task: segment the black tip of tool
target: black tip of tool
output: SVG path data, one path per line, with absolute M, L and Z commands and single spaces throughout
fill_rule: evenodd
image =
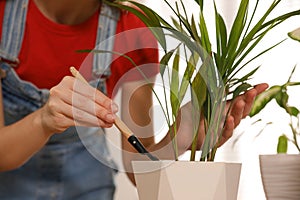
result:
M 128 139 L 129 143 L 133 144 L 132 145 L 139 153 L 144 154 L 149 158 L 154 161 L 158 161 L 159 159 L 148 152 L 143 145 L 138 139 L 138 138 L 133 135 L 131 135 Z

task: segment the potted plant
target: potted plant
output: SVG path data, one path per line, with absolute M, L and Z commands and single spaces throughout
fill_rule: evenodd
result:
M 288 78 L 287 82 L 282 85 L 274 85 L 264 92 L 257 96 L 250 114 L 251 117 L 257 115 L 260 111 L 264 109 L 266 105 L 275 100 L 278 106 L 283 109 L 290 119 L 290 121 L 288 125 L 290 129 L 289 135 L 284 133 L 279 136 L 277 146 L 277 154 L 273 154 L 259 155 L 259 159 L 261 175 L 264 191 L 267 199 L 299 199 L 300 193 L 299 189 L 300 187 L 300 178 L 299 174 L 300 168 L 300 149 L 299 145 L 300 127 L 300 113 L 299 108 L 290 105 L 289 99 L 292 94 L 289 89 L 292 87 L 297 89 L 300 85 L 300 82 L 292 82 L 291 79 L 296 67 L 294 67 L 289 78 Z M 292 38 L 299 41 L 300 37 L 299 28 L 287 34 Z M 297 154 L 288 154 L 288 144 L 293 145 L 298 152 Z
M 257 0 L 252 10 L 249 0 L 241 0 L 231 28 L 227 28 L 224 19 L 220 14 L 215 3 L 212 11 L 204 10 L 204 0 L 195 0 L 190 2 L 197 6 L 199 12 L 196 17 L 193 13 L 189 18 L 184 1 L 179 1 L 172 5 L 166 0 L 164 1 L 174 13 L 171 24 L 150 8 L 134 1 L 124 1 L 134 6 L 129 6 L 121 0 L 109 4 L 130 11 L 139 17 L 152 31 L 164 52 L 161 61 L 160 73 L 164 90 L 163 98 L 157 96 L 159 100 L 164 98 L 165 104 L 161 104 L 171 135 L 175 161 L 153 162 L 154 167 L 150 167 L 150 161 L 138 161 L 133 163 L 133 167 L 141 173 L 135 173 L 140 199 L 174 199 L 178 198 L 215 199 L 236 199 L 239 179 L 240 163 L 225 163 L 209 162 L 214 160 L 222 130 L 224 122 L 224 115 L 228 114 L 227 100 L 232 100 L 253 86 L 247 82 L 259 68 L 252 68 L 246 73 L 242 72 L 254 60 L 280 44 L 283 40 L 265 49 L 254 56 L 250 54 L 269 31 L 289 18 L 300 14 L 300 9 L 269 19 L 272 12 L 282 0 L 274 0 L 266 10 L 264 14 L 256 21 L 256 11 L 260 4 Z M 179 154 L 176 137 L 178 129 L 176 125 L 181 105 L 183 107 L 185 96 L 190 95 L 191 116 L 195 123 L 192 128 L 194 139 L 191 143 L 191 151 L 190 162 L 179 162 Z M 206 135 L 200 151 L 200 157 L 198 161 L 207 161 L 205 162 L 196 162 L 197 144 L 199 121 L 203 122 Z M 204 15 L 205 11 L 213 13 L 215 18 L 215 36 L 209 33 L 206 19 Z M 149 191 L 145 194 L 142 193 L 143 188 L 151 189 L 160 188 L 169 193 L 164 194 L 160 191 Z M 216 172 L 200 172 L 200 168 L 206 170 L 210 166 L 218 168 Z M 193 165 L 189 169 L 185 168 L 183 172 L 178 172 L 174 170 L 182 167 L 177 165 Z M 195 191 L 187 190 L 189 194 L 178 192 L 184 192 L 186 183 L 191 188 L 195 186 Z M 184 182 L 183 177 L 191 177 L 197 182 Z M 167 46 L 170 38 L 176 40 L 177 44 L 172 43 L 172 47 Z M 173 185 L 181 186 L 181 189 L 172 189 Z M 191 175 L 187 175 L 187 171 L 194 171 Z M 225 181 L 232 176 L 235 180 Z M 206 181 L 197 181 L 202 179 L 207 176 Z M 180 183 L 175 183 L 175 179 L 179 179 Z M 157 171 L 152 169 L 163 169 L 163 171 Z M 195 171 L 191 169 L 199 165 Z M 185 174 L 179 178 L 178 178 L 178 174 Z M 150 184 L 147 180 L 155 181 Z M 169 169 L 173 172 L 165 171 Z M 154 180 L 157 176 L 159 180 Z

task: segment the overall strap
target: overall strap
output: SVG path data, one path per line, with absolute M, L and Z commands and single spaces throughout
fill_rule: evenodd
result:
M 107 78 L 111 73 L 110 69 L 110 65 L 112 61 L 112 53 L 114 45 L 114 36 L 116 32 L 116 29 L 120 14 L 120 10 L 114 7 L 108 5 L 104 3 L 102 3 L 101 10 L 98 21 L 98 30 L 95 50 L 103 50 L 103 53 L 95 53 L 94 55 L 93 66 L 93 77 L 100 80 L 103 79 Z M 106 92 L 104 88 L 100 89 L 104 92 Z M 99 87 L 99 83 L 98 85 L 98 89 Z
M 2 32 L 0 47 L 0 57 L 8 60 L 14 62 L 18 63 L 19 62 L 18 58 L 19 52 L 21 48 L 22 43 L 24 34 L 25 24 L 27 12 L 28 4 L 28 0 L 7 0 L 5 4 L 5 8 L 3 21 Z

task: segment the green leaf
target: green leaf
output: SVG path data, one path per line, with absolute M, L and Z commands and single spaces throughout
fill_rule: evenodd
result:
M 174 116 L 177 116 L 180 105 L 178 98 L 179 77 L 179 63 L 180 59 L 179 54 L 179 49 L 177 49 L 177 51 L 174 57 L 173 62 L 170 86 L 171 91 L 170 92 L 170 98 L 172 110 L 172 112 Z
M 247 27 L 244 32 L 244 36 L 242 37 L 242 41 L 244 39 L 250 28 L 250 27 L 252 24 L 254 17 L 256 14 L 257 9 L 259 2 L 259 0 L 256 0 L 256 2 L 251 15 L 249 22 L 246 23 L 248 24 Z
M 206 52 L 210 53 L 211 51 L 211 45 L 209 36 L 205 20 L 203 13 L 202 11 L 200 14 L 200 20 L 199 27 L 201 35 L 201 42 L 202 46 L 206 51 Z
M 271 87 L 267 90 L 257 96 L 255 100 L 249 115 L 251 117 L 259 113 L 271 100 L 275 98 L 277 94 L 281 91 L 281 86 L 276 85 Z
M 232 81 L 231 82 L 230 88 L 240 83 L 242 83 L 250 79 L 250 78 L 254 73 L 255 75 L 255 72 L 260 68 L 258 67 L 252 70 L 248 73 L 242 77 L 241 78 L 231 79 L 233 78 L 228 79 Z
M 289 86 L 296 86 L 300 84 L 300 82 L 289 82 L 291 77 L 290 75 L 288 82 L 285 84 L 281 86 L 281 90 L 275 98 L 278 105 L 284 109 L 288 114 L 292 116 L 297 117 L 299 113 L 299 111 L 296 107 L 292 106 L 288 106 L 289 96 L 287 92 Z M 296 68 L 294 68 L 291 74 L 292 75 L 295 69 Z
M 281 135 L 278 139 L 277 150 L 278 155 L 280 153 L 285 153 L 283 154 L 287 153 L 288 145 L 288 139 L 285 135 Z
M 277 6 L 280 1 L 276 0 L 273 1 L 273 2 L 264 14 L 244 38 L 243 41 L 242 41 L 238 51 L 241 52 L 244 50 L 253 39 L 256 34 L 261 30 L 265 28 L 265 27 L 272 26 L 275 24 L 273 23 L 269 23 L 268 26 L 264 26 L 263 24 L 268 16 L 269 16 L 273 9 Z
M 228 63 L 233 65 L 231 71 L 235 70 L 238 66 L 244 59 L 259 43 L 264 37 L 273 27 L 272 26 L 267 29 L 261 34 L 257 37 L 254 39 L 250 39 L 253 40 L 252 42 L 247 44 L 248 45 L 244 47 L 246 48 L 241 50 L 240 47 L 236 52 L 234 56 L 235 60 L 231 60 L 234 62 L 230 63 L 232 62 Z M 257 58 L 270 50 L 278 45 L 284 41 L 281 41 L 270 47 L 265 49 L 261 52 L 259 53 L 239 68 L 242 68 Z M 242 42 L 244 41 L 243 39 Z M 246 50 L 245 52 L 243 51 Z M 238 58 L 236 57 L 239 56 Z
M 220 14 L 219 14 L 214 0 L 215 19 L 216 27 L 216 33 L 217 49 L 217 53 L 218 57 L 222 57 L 221 56 L 226 54 L 227 50 L 227 29 L 224 20 Z M 221 70 L 220 68 L 219 70 Z
M 114 54 L 125 58 L 130 62 L 132 62 L 130 63 L 134 65 L 133 66 L 137 67 L 137 65 L 133 60 L 132 58 L 122 53 L 116 52 L 117 51 L 112 51 L 97 49 L 91 49 L 93 50 L 87 49 L 81 49 L 83 50 L 78 50 L 75 52 L 82 53 L 95 53 L 93 54 L 99 53 L 103 53 Z
M 240 36 L 241 36 L 246 23 L 248 8 L 249 4 L 249 0 L 241 0 L 238 11 L 231 29 L 228 42 L 228 55 L 229 57 L 235 53 L 235 50 L 239 43 Z
M 286 40 L 283 40 L 264 50 L 256 55 L 244 64 L 238 68 L 239 65 L 244 59 L 253 49 L 258 43 L 260 41 L 257 41 L 251 45 L 247 51 L 237 60 L 231 70 L 229 70 L 229 73 L 232 73 L 233 70 L 237 70 L 232 74 L 231 75 L 229 79 L 230 79 L 236 75 L 236 73 L 242 69 L 247 65 L 259 57 L 268 52 Z
M 194 133 L 193 138 L 191 151 L 191 155 L 190 159 L 191 161 L 195 161 L 195 157 L 197 148 L 197 142 L 199 130 L 199 123 L 197 123 L 200 119 L 201 108 L 202 108 L 206 98 L 207 94 L 207 90 L 205 82 L 202 77 L 200 71 L 198 71 L 195 76 L 194 80 L 192 81 L 191 86 L 192 91 L 191 93 L 192 101 L 193 127 Z
M 163 49 L 166 49 L 166 40 L 165 35 L 162 28 L 161 29 L 161 24 L 162 22 L 166 24 L 168 24 L 164 19 L 160 17 L 157 13 L 150 8 L 142 4 L 132 1 L 127 1 L 134 5 L 139 9 L 133 8 L 135 7 L 125 5 L 120 3 L 117 2 L 119 1 L 113 2 L 105 1 L 106 4 L 117 7 L 123 10 L 126 10 L 132 13 L 142 20 L 150 29 L 161 45 Z
M 286 87 L 292 86 L 296 86 L 300 85 L 300 82 L 289 82 L 285 84 L 288 86 Z
M 188 34 L 183 28 L 177 20 L 173 17 L 171 17 L 172 22 L 176 29 L 183 33 L 183 34 L 188 35 Z
M 200 109 L 203 105 L 207 97 L 207 87 L 206 82 L 203 77 L 204 72 L 206 67 L 210 64 L 211 57 L 207 57 L 207 58 L 204 62 L 200 68 L 197 72 L 191 84 L 192 89 L 192 93 L 194 97 L 194 100 L 196 100 L 195 105 L 196 111 L 200 111 Z
M 176 48 L 170 51 L 165 53 L 162 57 L 160 61 L 160 73 L 162 77 L 163 77 L 166 67 L 167 67 L 170 60 L 173 54 L 174 53 Z
M 264 29 L 272 29 L 283 22 L 291 17 L 295 16 L 300 14 L 300 9 L 281 15 L 266 22 L 265 21 L 270 14 L 276 7 L 281 1 L 282 0 L 274 0 L 273 2 L 264 14 L 260 19 L 253 27 L 249 32 L 244 38 L 242 41 L 240 46 L 237 52 L 240 52 L 237 54 L 239 54 L 244 51 L 244 50 L 257 35 L 258 33 Z
M 197 44 L 197 43 L 190 39 L 192 38 L 188 35 L 183 34 L 183 33 L 173 29 L 169 29 L 167 30 L 171 32 L 170 36 L 176 39 L 181 42 L 181 43 L 185 45 L 185 46 L 189 51 L 194 53 L 200 55 L 201 59 L 204 61 L 207 55 L 208 54 L 206 50 L 202 48 L 202 46 Z
M 191 20 L 191 30 L 192 34 L 191 34 L 195 41 L 200 44 L 201 38 L 200 38 L 197 30 L 196 25 L 193 14 Z
M 267 26 L 263 26 L 263 24 L 271 12 L 277 5 L 280 1 L 276 0 L 275 0 L 264 14 L 248 33 L 245 33 L 245 35 L 242 39 L 240 43 L 240 44 L 235 51 L 236 52 L 229 52 L 228 54 L 228 58 L 225 64 L 227 66 L 232 66 L 237 57 L 242 54 L 247 47 L 251 44 L 253 45 L 249 48 L 248 49 L 248 52 L 244 53 L 244 54 L 237 63 L 240 63 L 249 52 L 249 49 L 251 50 L 257 45 L 258 41 L 262 39 L 268 31 L 277 25 L 278 24 L 274 22 L 274 24 L 270 24 Z M 268 30 L 264 32 L 260 38 L 256 40 L 256 44 L 252 44 L 252 42 L 255 38 L 258 32 L 259 33 L 263 28 L 264 27 L 268 29 Z M 248 24 L 247 31 L 249 30 L 250 24 Z M 249 23 L 252 22 L 252 18 L 251 18 Z M 255 8 L 253 12 L 255 12 L 257 8 Z
M 239 95 L 244 92 L 251 87 L 253 86 L 247 83 L 243 83 L 241 84 L 234 90 L 232 99 L 234 99 Z
M 213 154 L 210 154 L 211 150 L 214 149 L 215 145 L 217 144 L 217 140 L 220 136 L 220 130 L 222 130 L 223 125 L 222 121 L 222 117 L 224 113 L 225 102 L 223 102 L 225 98 L 225 92 L 224 87 L 214 64 L 212 58 L 208 56 L 203 65 L 200 69 L 200 72 L 207 87 L 207 96 L 203 105 L 203 113 L 207 125 L 206 136 L 202 146 L 201 160 L 208 156 L 207 160 L 213 160 Z
M 263 29 L 271 24 L 276 24 L 276 26 L 280 24 L 290 18 L 297 15 L 300 15 L 300 9 L 296 10 L 295 10 L 288 13 L 286 13 L 275 18 L 268 21 L 262 25 L 261 25 L 260 29 Z
M 200 9 L 200 11 L 203 11 L 203 0 L 195 0 L 195 2 L 199 5 Z
M 299 109 L 295 108 L 297 107 L 291 106 L 287 106 L 285 109 L 287 113 L 288 113 L 292 116 L 297 117 L 299 114 Z
M 252 70 L 244 76 L 240 78 L 239 77 L 240 82 L 243 82 L 249 80 L 252 75 L 254 75 L 259 68 L 258 66 L 257 68 L 256 68 Z
M 180 29 L 178 29 L 181 33 L 183 29 L 182 24 L 191 35 L 192 33 L 189 21 L 188 20 L 186 12 L 185 7 L 182 1 L 181 2 L 182 8 L 184 12 L 184 17 L 180 12 L 179 7 L 177 1 L 175 2 L 176 8 L 176 14 L 178 18 L 180 23 L 179 22 L 180 26 Z
M 190 24 L 188 21 L 187 16 L 186 17 L 182 16 L 179 10 L 178 4 L 177 1 L 175 2 L 176 8 L 176 10 L 174 9 L 170 3 L 166 0 L 163 1 L 169 6 L 169 7 L 173 12 L 178 19 L 179 21 L 178 23 L 180 27 L 177 31 L 185 33 L 183 30 L 182 23 L 186 29 L 189 33 L 190 34 L 192 34 Z M 168 30 L 177 30 L 167 24 L 166 28 L 165 26 L 164 28 Z M 184 10 L 185 16 L 186 14 L 185 7 L 182 1 L 181 0 L 182 9 Z M 160 19 L 162 22 L 164 21 L 163 18 L 160 17 Z M 162 24 L 166 24 L 166 21 L 165 23 Z
M 193 53 L 189 59 L 189 60 L 186 64 L 186 65 L 183 77 L 181 80 L 181 82 L 179 90 L 178 98 L 180 103 L 181 103 L 186 93 L 186 92 L 191 80 L 191 78 L 195 70 L 195 67 L 198 60 L 197 56 L 194 54 Z
M 288 101 L 289 97 L 286 91 L 286 87 L 282 86 L 280 91 L 275 97 L 275 99 L 278 105 L 283 108 L 285 109 Z

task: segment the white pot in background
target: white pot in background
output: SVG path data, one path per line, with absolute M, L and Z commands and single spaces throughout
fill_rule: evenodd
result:
M 287 154 L 276 154 L 274 155 L 261 155 L 259 156 L 261 176 L 264 189 L 267 200 L 300 200 L 300 154 L 295 155 Z

